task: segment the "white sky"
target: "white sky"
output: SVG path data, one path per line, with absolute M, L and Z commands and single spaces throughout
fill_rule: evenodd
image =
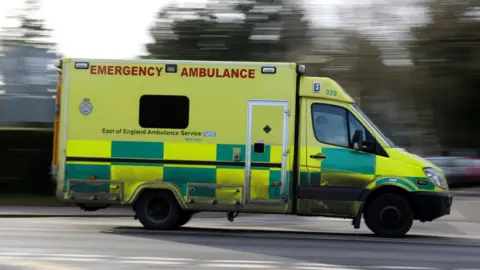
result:
M 93 57 L 112 58 L 133 57 L 143 52 L 143 44 L 149 41 L 147 29 L 160 8 L 169 2 L 165 0 L 63 0 L 42 0 L 42 10 L 40 16 L 46 20 L 46 27 L 53 29 L 52 38 L 60 52 L 69 57 Z M 0 25 L 6 24 L 5 16 L 15 14 L 14 8 L 23 6 L 23 0 L 0 0 Z
M 137 56 L 144 52 L 144 43 L 151 41 L 147 31 L 158 12 L 162 7 L 173 1 L 184 4 L 190 3 L 201 3 L 208 0 L 41 0 L 42 8 L 40 16 L 46 20 L 46 27 L 53 29 L 52 41 L 57 42 L 57 49 L 64 55 L 70 57 L 128 58 Z M 309 13 L 315 12 L 314 23 L 331 26 L 337 26 L 342 23 L 335 13 L 335 6 L 344 6 L 368 3 L 372 0 L 306 0 L 311 3 L 315 3 L 314 7 L 309 4 Z M 15 14 L 15 9 L 23 6 L 25 0 L 0 0 L 0 26 L 7 24 L 6 16 Z

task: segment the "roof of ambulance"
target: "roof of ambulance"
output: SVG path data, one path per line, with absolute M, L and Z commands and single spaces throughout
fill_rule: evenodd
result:
M 157 63 L 180 64 L 197 64 L 220 65 L 228 65 L 239 66 L 246 65 L 271 66 L 282 67 L 280 66 L 289 67 L 294 67 L 299 64 L 292 62 L 265 62 L 243 61 L 211 61 L 189 60 L 161 59 L 115 59 L 93 58 L 71 58 L 65 57 L 60 59 L 65 62 L 77 61 L 88 62 L 118 63 Z
M 274 67 L 288 67 L 295 69 L 298 64 L 293 62 L 245 62 L 223 61 L 202 61 L 180 60 L 152 59 L 113 59 L 91 58 L 70 58 L 67 57 L 59 59 L 63 62 L 76 62 L 117 63 L 146 63 L 144 64 L 153 63 L 171 64 L 204 65 L 231 66 L 251 66 Z M 304 76 L 301 80 L 299 95 L 306 97 L 318 98 L 348 103 L 354 103 L 353 98 L 341 87 L 339 83 L 331 78 L 325 77 L 308 77 Z M 318 91 L 314 89 L 318 87 Z

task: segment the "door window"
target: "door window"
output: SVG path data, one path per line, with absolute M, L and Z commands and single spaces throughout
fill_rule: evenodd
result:
M 328 144 L 344 147 L 348 147 L 349 143 L 347 123 L 347 111 L 340 107 L 323 104 L 312 104 L 312 112 L 314 132 L 317 140 L 323 143 Z
M 360 122 L 350 111 L 348 114 L 349 127 L 350 135 L 349 139 L 351 144 L 350 147 L 352 147 L 352 143 L 355 131 L 358 130 L 362 131 L 363 140 L 366 147 L 365 151 L 368 152 L 372 153 L 376 153 L 376 141 L 374 137 L 371 134 Z
M 338 146 L 349 148 L 352 148 L 352 140 L 356 130 L 361 130 L 363 133 L 363 140 L 367 146 L 366 152 L 374 152 L 376 140 L 371 134 L 351 112 L 344 108 L 336 106 L 324 104 L 312 104 L 312 112 L 314 132 L 317 140 L 323 143 Z
M 366 129 L 363 126 L 350 112 L 349 114 L 349 118 L 350 136 L 350 140 L 352 140 L 356 130 L 358 130 L 362 131 L 363 141 L 367 141 L 366 137 L 367 137 L 366 133 L 367 133 Z

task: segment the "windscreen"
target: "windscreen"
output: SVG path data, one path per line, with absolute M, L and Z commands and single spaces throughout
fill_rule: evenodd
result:
M 393 148 L 398 147 L 398 146 L 381 132 L 379 128 L 377 128 L 375 124 L 368 118 L 366 114 L 362 112 L 360 108 L 356 105 L 353 105 L 353 107 L 373 128 L 376 132 L 378 134 L 384 139 L 389 146 Z

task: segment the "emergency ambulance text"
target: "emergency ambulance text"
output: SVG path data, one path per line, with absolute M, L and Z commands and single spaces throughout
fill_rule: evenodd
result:
M 230 69 L 208 68 L 183 68 L 181 72 L 181 77 L 193 77 L 226 78 L 234 78 L 251 79 L 255 79 L 255 69 L 236 69 L 234 68 Z
M 142 66 L 131 66 L 109 65 L 91 65 L 90 70 L 90 74 L 95 75 L 108 75 L 131 76 L 161 76 L 164 67 Z

